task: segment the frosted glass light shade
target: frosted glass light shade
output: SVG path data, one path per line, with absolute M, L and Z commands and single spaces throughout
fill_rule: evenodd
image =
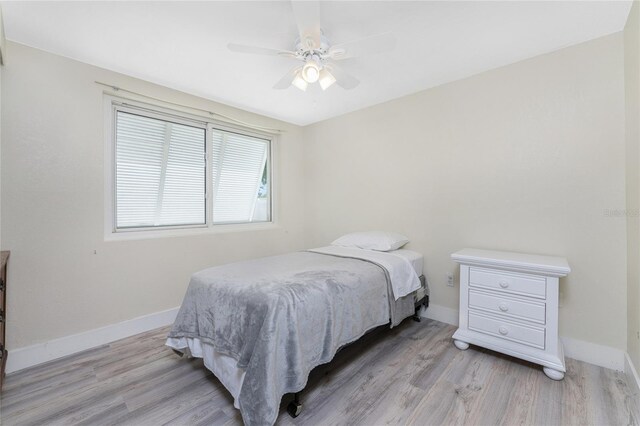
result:
M 297 73 L 293 81 L 292 80 L 292 85 L 303 91 L 306 91 L 308 84 L 302 77 L 300 72 L 298 73 Z
M 326 90 L 328 88 L 333 84 L 336 82 L 336 78 L 325 68 L 324 68 L 320 71 L 319 76 L 319 83 L 322 89 L 322 90 Z

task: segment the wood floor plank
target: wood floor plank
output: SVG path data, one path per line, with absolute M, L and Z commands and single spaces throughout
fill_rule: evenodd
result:
M 393 329 L 379 328 L 339 352 L 332 362 L 314 369 L 302 394 L 303 413 L 293 420 L 285 411 L 291 395 L 284 397 L 277 425 L 415 425 L 434 424 L 457 425 L 607 425 L 638 424 L 640 396 L 632 390 L 622 373 L 568 359 L 565 380 L 558 382 L 548 379 L 538 366 L 476 347 L 458 351 L 450 341 L 455 327 L 426 319 L 419 323 L 408 320 Z M 4 425 L 209 425 L 242 425 L 241 413 L 233 407 L 233 398 L 218 380 L 204 368 L 201 360 L 180 358 L 164 345 L 168 326 L 7 376 L 0 403 L 0 422 Z
M 212 381 L 217 380 L 211 376 L 207 376 L 190 383 L 183 382 L 170 392 L 157 394 L 158 398 L 152 403 L 147 404 L 133 410 L 128 406 L 130 410 L 130 414 L 127 418 L 127 422 L 134 424 L 143 424 L 156 425 L 161 424 L 176 415 L 180 415 L 193 410 L 193 408 L 207 402 L 215 406 L 220 406 L 224 401 L 218 389 L 210 386 Z
M 627 403 L 626 405 L 629 412 L 630 420 L 628 424 L 640 424 L 640 417 L 638 417 L 640 414 L 640 390 L 637 389 L 635 382 L 632 382 L 634 379 L 627 375 L 625 375 L 625 391 Z
M 199 363 L 188 363 L 186 368 L 172 369 L 138 387 L 124 392 L 124 397 L 129 410 L 134 411 L 140 408 L 153 404 L 169 395 L 200 381 L 211 374 Z M 217 388 L 212 387 L 212 390 Z
M 457 398 L 455 408 L 449 412 L 445 422 L 452 424 L 472 424 L 472 420 L 480 412 L 479 407 L 483 400 L 484 393 L 492 391 L 488 385 L 491 375 L 494 371 L 494 364 L 500 360 L 483 349 L 471 349 L 473 350 L 462 351 L 457 355 L 452 367 L 444 377 L 444 379 L 454 384 Z M 431 398 L 429 395 L 424 398 Z
M 109 346 L 105 345 L 56 360 L 45 363 L 28 369 L 29 374 L 11 374 L 6 376 L 3 385 L 3 393 L 13 393 L 17 390 L 32 383 L 40 383 L 53 377 L 66 374 L 77 369 L 85 368 L 89 364 L 95 363 L 98 360 L 106 357 L 110 350 Z M 95 368 L 92 364 L 87 368 Z
M 416 345 L 416 352 L 408 357 L 403 357 L 398 370 L 393 373 L 386 386 L 378 389 L 380 395 L 376 403 L 362 419 L 362 424 L 374 424 L 378 422 L 386 424 L 406 424 L 411 413 L 419 404 L 424 397 L 425 391 L 433 386 L 447 374 L 461 352 L 457 350 L 448 352 L 451 345 L 450 336 L 454 329 L 446 327 L 433 334 L 431 339 L 422 340 L 420 345 Z
M 323 420 L 324 412 L 336 411 L 333 407 L 334 395 L 343 395 L 348 394 L 349 388 L 356 389 L 360 383 L 354 378 L 365 377 L 369 371 L 371 365 L 380 364 L 383 354 L 390 355 L 397 345 L 395 339 L 383 339 L 379 337 L 390 330 L 378 330 L 362 338 L 362 346 L 360 340 L 357 344 L 347 347 L 339 352 L 330 364 L 319 367 L 312 372 L 307 386 L 302 393 L 306 408 L 300 418 L 296 419 L 297 422 L 319 422 Z M 398 336 L 397 330 L 391 330 Z M 432 329 L 437 325 L 431 325 Z
M 622 387 L 627 387 L 621 372 L 600 368 L 594 366 L 595 371 L 591 378 L 590 383 L 593 394 L 597 395 L 602 402 L 602 406 L 607 407 L 607 409 L 598 409 L 596 412 L 596 421 L 603 422 L 600 424 L 627 424 L 628 418 L 625 397 L 625 393 Z M 610 386 L 600 386 L 602 382 L 610 383 Z
M 564 407 L 576 402 L 569 399 L 571 395 L 570 392 L 565 392 L 565 388 L 569 387 L 571 382 L 560 381 L 556 381 L 549 379 L 539 381 L 539 388 L 536 395 L 533 417 L 533 424 L 550 425 L 560 425 L 564 416 Z M 583 424 L 591 425 L 595 424 L 590 421 Z M 569 419 L 569 424 L 575 424 L 573 420 Z
M 449 416 L 451 412 L 457 409 L 458 405 L 458 396 L 455 385 L 445 380 L 438 380 L 429 390 L 412 412 L 407 421 L 407 424 L 423 425 L 428 424 L 444 424 L 445 419 Z
M 361 366 L 359 373 L 344 383 L 339 388 L 335 388 L 324 398 L 319 400 L 314 410 L 309 410 L 309 414 L 302 412 L 301 419 L 312 424 L 325 421 L 329 424 L 341 424 L 346 418 L 351 423 L 357 423 L 367 417 L 370 411 L 379 404 L 384 395 L 381 391 L 389 386 L 389 382 L 396 376 L 398 371 L 406 366 L 406 361 L 410 359 L 422 349 L 431 347 L 430 342 L 446 335 L 450 338 L 450 331 L 442 324 L 430 324 L 426 327 L 432 330 L 426 336 L 415 340 L 404 337 L 399 332 L 394 340 L 390 340 L 378 350 L 378 353 L 367 362 Z M 310 395 L 312 403 L 316 403 L 315 399 Z
M 504 373 L 513 375 L 515 378 L 500 424 L 505 426 L 516 425 L 526 425 L 533 423 L 535 399 L 540 380 L 550 380 L 542 374 L 540 367 L 526 362 L 511 362 L 511 368 Z
M 43 381 L 42 386 L 39 387 L 37 382 L 24 387 L 28 390 L 22 393 L 22 389 L 18 388 L 15 393 L 11 393 L 7 392 L 2 401 L 3 409 L 6 415 L 17 415 L 23 411 L 29 411 L 36 407 L 35 403 L 37 400 L 37 406 L 57 401 L 61 398 L 65 398 L 69 394 L 81 389 L 96 385 L 98 382 L 95 375 L 91 369 L 81 369 L 83 370 L 70 372 L 54 377 L 59 380 L 54 381 L 50 379 Z
M 194 406 L 191 410 L 187 410 L 164 424 L 163 426 L 198 425 L 223 425 L 229 421 L 230 419 L 224 412 L 209 400 L 205 400 L 201 404 Z
M 128 410 L 125 403 L 123 402 L 119 404 L 114 404 L 102 410 L 97 410 L 92 414 L 85 416 L 85 418 L 73 424 L 80 426 L 107 426 L 113 424 L 110 419 L 117 418 L 128 415 Z

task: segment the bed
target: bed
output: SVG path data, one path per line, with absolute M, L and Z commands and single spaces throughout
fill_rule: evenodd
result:
M 272 425 L 277 418 L 283 394 L 299 392 L 305 387 L 309 373 L 314 367 L 329 362 L 341 347 L 356 340 L 373 328 L 387 324 L 392 327 L 416 313 L 416 298 L 425 291 L 422 276 L 423 256 L 413 251 L 402 249 L 384 252 L 351 247 L 330 246 L 321 248 L 252 260 L 205 269 L 193 275 L 182 304 L 166 344 L 175 350 L 203 359 L 205 367 L 211 370 L 232 395 L 246 425 Z

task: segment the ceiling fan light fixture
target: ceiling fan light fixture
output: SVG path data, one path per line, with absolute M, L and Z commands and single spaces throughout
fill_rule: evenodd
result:
M 304 66 L 302 70 L 302 78 L 308 83 L 315 83 L 320 76 L 321 67 L 317 58 L 313 57 L 308 59 Z
M 321 71 L 320 69 L 319 78 L 319 82 L 320 86 L 323 91 L 330 87 L 330 86 L 336 82 L 336 78 L 325 68 L 324 67 Z
M 302 72 L 299 71 L 296 75 L 291 84 L 302 91 L 306 91 L 308 84 L 305 80 L 301 75 Z

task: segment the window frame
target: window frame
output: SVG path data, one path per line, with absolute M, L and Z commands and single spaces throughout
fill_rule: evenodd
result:
M 274 153 L 277 145 L 277 135 L 252 129 L 177 109 L 169 108 L 136 100 L 112 95 L 104 93 L 105 126 L 104 162 L 105 168 L 105 206 L 104 235 L 105 241 L 115 240 L 157 238 L 175 236 L 260 230 L 278 228 L 276 206 Z M 200 224 L 117 228 L 116 171 L 116 145 L 117 115 L 118 111 L 205 129 L 205 224 Z M 213 209 L 211 168 L 213 163 L 212 135 L 213 129 L 267 140 L 267 158 L 266 162 L 269 193 L 269 221 L 213 223 Z

